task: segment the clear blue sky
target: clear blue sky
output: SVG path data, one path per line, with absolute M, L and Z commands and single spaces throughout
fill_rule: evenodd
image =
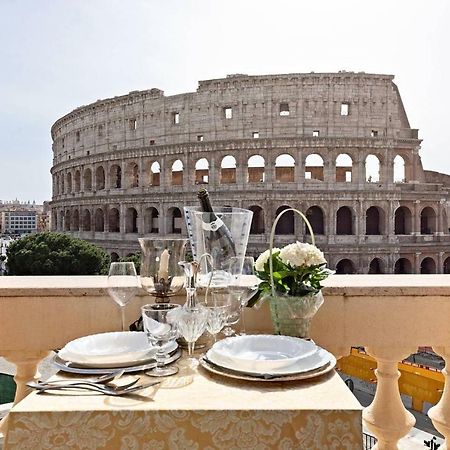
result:
M 423 141 L 421 154 L 425 168 L 450 173 L 450 140 L 448 107 L 450 103 L 450 51 L 450 3 L 446 0 L 407 0 L 367 2 L 359 0 L 272 0 L 88 0 L 0 0 L 0 200 L 48 200 L 51 196 L 51 180 L 49 172 L 52 162 L 50 128 L 55 120 L 78 106 L 131 91 L 158 87 L 169 95 L 197 90 L 197 80 L 223 77 L 231 73 L 257 74 L 347 70 L 395 74 L 412 128 L 419 128 Z

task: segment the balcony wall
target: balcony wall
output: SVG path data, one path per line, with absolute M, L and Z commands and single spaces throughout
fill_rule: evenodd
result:
M 447 368 L 450 363 L 450 328 L 447 321 L 450 316 L 450 277 L 445 275 L 335 275 L 326 281 L 324 290 L 325 302 L 313 321 L 312 336 L 317 343 L 334 353 L 338 358 L 348 354 L 351 346 L 365 346 L 368 353 L 377 360 L 377 391 L 374 401 L 364 412 L 365 425 L 379 438 L 378 449 L 397 449 L 397 441 L 407 434 L 414 423 L 414 418 L 402 405 L 397 385 L 398 375 L 397 362 L 415 352 L 418 346 L 430 346 L 446 360 Z M 18 386 L 16 401 L 28 394 L 24 383 L 36 376 L 36 365 L 52 349 L 60 348 L 74 338 L 88 334 L 118 330 L 121 322 L 119 310 L 106 293 L 106 277 L 0 277 L 0 354 L 16 365 L 18 369 L 16 379 Z M 446 385 L 441 400 L 429 413 L 434 425 L 446 438 L 450 438 L 450 400 L 448 375 L 445 368 Z M 268 305 L 264 304 L 261 308 L 246 311 L 248 332 L 272 332 Z M 130 323 L 138 317 L 140 305 L 152 300 L 142 291 L 127 309 L 127 318 Z M 174 301 L 184 302 L 182 296 Z M 7 422 L 3 421 L 0 425 L 6 428 Z

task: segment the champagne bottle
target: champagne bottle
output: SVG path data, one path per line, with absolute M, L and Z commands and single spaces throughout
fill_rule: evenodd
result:
M 221 253 L 221 259 L 225 260 L 225 259 L 236 255 L 236 248 L 233 239 L 229 230 L 223 221 L 215 214 L 210 201 L 209 194 L 206 189 L 202 188 L 198 193 L 198 198 L 200 202 L 201 208 L 204 213 L 202 216 L 202 226 L 205 231 L 209 231 L 209 234 L 205 233 L 206 238 L 210 241 L 211 247 L 217 248 Z

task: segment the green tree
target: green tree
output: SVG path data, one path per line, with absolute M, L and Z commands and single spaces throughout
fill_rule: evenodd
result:
M 140 252 L 138 252 L 119 259 L 120 262 L 133 262 L 135 266 L 137 274 L 139 275 L 140 273 L 141 258 L 142 256 Z
M 7 248 L 7 266 L 9 275 L 90 275 L 107 274 L 110 262 L 110 257 L 103 249 L 87 242 L 62 233 L 46 232 L 29 235 L 14 242 Z

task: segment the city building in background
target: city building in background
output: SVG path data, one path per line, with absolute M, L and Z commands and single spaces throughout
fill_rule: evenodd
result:
M 278 213 L 287 208 L 295 208 L 305 212 L 312 225 L 318 246 L 324 251 L 330 266 L 340 273 L 450 273 L 450 240 L 448 218 L 450 176 L 423 169 L 419 152 L 421 145 L 417 129 L 411 128 L 394 76 L 340 71 L 336 73 L 321 73 L 251 76 L 239 74 L 200 82 L 196 92 L 167 96 L 159 89 L 133 92 L 78 108 L 56 121 L 51 130 L 53 141 L 53 190 L 51 206 L 52 229 L 68 232 L 102 246 L 116 259 L 138 250 L 138 236 L 184 236 L 183 206 L 197 203 L 196 192 L 200 186 L 207 186 L 214 204 L 248 208 L 254 213 L 247 253 L 256 255 L 267 248 L 271 225 Z M 311 239 L 301 219 L 289 212 L 280 220 L 276 232 L 276 245 Z
M 15 236 L 49 230 L 50 218 L 48 203 L 45 205 L 39 205 L 34 202 L 21 202 L 17 200 L 4 202 L 0 201 L 0 234 Z

